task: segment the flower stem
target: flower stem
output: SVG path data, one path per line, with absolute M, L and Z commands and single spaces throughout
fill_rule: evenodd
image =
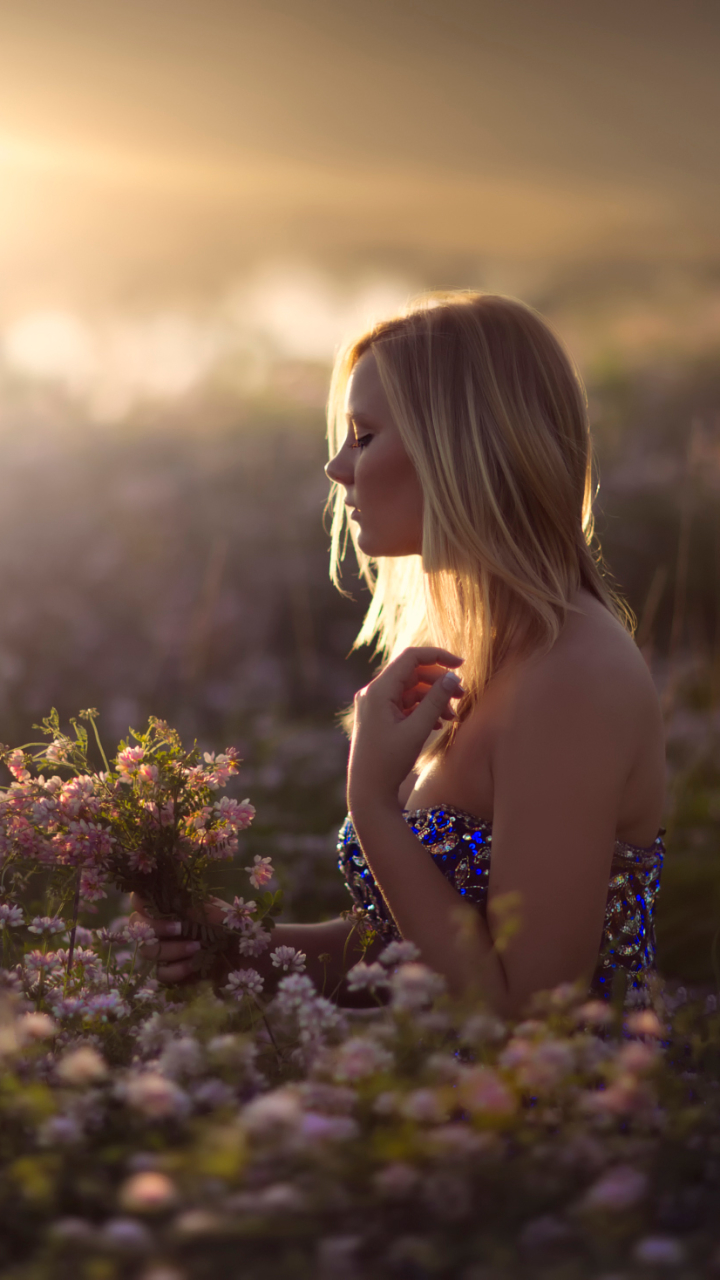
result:
M 74 955 L 77 923 L 79 911 L 80 888 L 81 878 L 81 870 L 78 868 L 73 910 L 73 921 L 70 936 L 69 950 L 66 974 L 66 982 L 71 973 Z

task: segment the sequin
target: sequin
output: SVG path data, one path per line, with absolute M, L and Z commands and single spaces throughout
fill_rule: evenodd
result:
M 593 995 L 610 999 L 620 977 L 626 989 L 626 1001 L 637 1006 L 647 1002 L 647 978 L 654 973 L 656 952 L 654 914 L 665 850 L 660 834 L 648 849 L 616 840 L 612 863 L 598 963 L 590 986 Z M 485 916 L 488 890 L 492 843 L 492 824 L 478 821 L 473 815 L 446 805 L 404 811 L 403 818 L 458 893 Z M 356 906 L 363 910 L 382 938 L 388 941 L 401 937 L 362 852 L 349 816 L 340 830 L 338 841 L 338 864 Z

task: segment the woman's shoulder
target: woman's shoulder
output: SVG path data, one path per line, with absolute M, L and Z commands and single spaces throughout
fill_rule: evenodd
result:
M 548 714 L 555 723 L 566 720 L 570 723 L 589 719 L 606 724 L 616 731 L 626 729 L 632 736 L 662 733 L 662 717 L 655 687 L 646 664 L 632 637 L 613 614 L 599 601 L 586 592 L 580 592 L 556 643 L 548 651 L 532 655 L 517 666 L 511 695 L 512 718 L 516 723 L 528 716 Z

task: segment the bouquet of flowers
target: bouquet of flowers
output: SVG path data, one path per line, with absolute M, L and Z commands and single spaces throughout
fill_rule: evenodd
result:
M 113 889 L 140 894 L 152 915 L 182 919 L 182 937 L 202 940 L 205 965 L 211 967 L 214 955 L 225 948 L 231 934 L 269 939 L 264 927 L 280 909 L 280 893 L 262 892 L 257 902 L 238 899 L 226 909 L 226 925 L 212 924 L 205 919 L 209 870 L 219 859 L 231 859 L 238 850 L 238 834 L 249 826 L 256 812 L 250 803 L 219 795 L 239 769 L 238 753 L 232 747 L 220 755 L 184 748 L 176 731 L 154 716 L 143 733 L 130 731 L 130 740 L 122 740 L 111 764 L 98 737 L 96 710 L 87 710 L 71 721 L 73 735 L 63 733 L 55 709 L 38 727 L 47 740 L 16 748 L 0 747 L 0 759 L 8 765 L 13 781 L 0 795 L 0 924 L 13 924 L 7 913 L 22 913 L 18 903 L 29 894 L 31 880 L 41 877 L 50 914 L 43 919 L 57 933 L 69 927 L 68 974 L 71 970 L 80 910 L 96 911 L 95 903 Z M 247 870 L 254 888 L 262 891 L 274 875 L 270 859 L 257 857 Z M 103 769 L 94 769 L 90 761 L 90 729 Z

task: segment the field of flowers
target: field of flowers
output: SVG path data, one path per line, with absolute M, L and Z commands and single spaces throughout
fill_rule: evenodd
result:
M 5 753 L 3 813 L 14 793 L 23 820 L 65 857 L 63 875 L 37 855 L 29 878 L 5 851 L 0 910 L 3 953 L 0 996 L 0 1273 L 11 1280 L 201 1280 L 218 1276 L 288 1280 L 389 1280 L 702 1276 L 720 1272 L 720 1099 L 720 882 L 716 831 L 720 816 L 720 541 L 716 511 L 720 471 L 715 382 L 704 371 L 675 389 L 609 377 L 593 391 L 603 477 L 601 525 L 607 557 L 640 618 L 640 638 L 665 703 L 669 748 L 668 852 L 658 922 L 661 971 L 649 1012 L 588 1003 L 581 991 L 551 992 L 516 1025 L 505 1025 L 480 1006 L 454 1003 L 408 948 L 394 946 L 352 975 L 364 1008 L 341 1008 L 309 979 L 302 955 L 272 946 L 270 900 L 282 890 L 284 919 L 329 919 L 349 906 L 332 851 L 344 808 L 345 741 L 334 717 L 371 670 L 366 655 L 348 655 L 363 607 L 362 592 L 349 577 L 355 601 L 335 594 L 327 581 L 320 414 L 277 402 L 213 425 L 211 406 L 194 406 L 193 418 L 90 429 L 18 388 L 7 390 L 0 493 L 0 737 L 23 743 L 52 705 L 65 728 L 78 707 L 94 704 L 105 744 L 162 716 L 198 747 L 195 778 L 204 795 L 182 817 L 182 837 L 233 856 L 205 859 L 201 886 L 228 899 L 227 926 L 273 956 L 274 981 L 229 972 L 222 981 L 164 991 L 138 953 L 148 929 L 129 922 L 125 881 L 86 878 L 77 896 L 75 823 L 98 824 L 117 836 L 116 796 L 133 792 L 142 821 L 169 830 L 167 799 L 156 805 L 152 759 L 112 757 L 108 771 L 116 791 L 80 787 L 45 753 L 43 795 L 32 799 L 24 759 Z M 243 760 L 223 811 L 214 789 L 229 743 Z M 248 913 L 248 875 L 265 918 Z M 106 772 L 90 737 L 87 770 Z

